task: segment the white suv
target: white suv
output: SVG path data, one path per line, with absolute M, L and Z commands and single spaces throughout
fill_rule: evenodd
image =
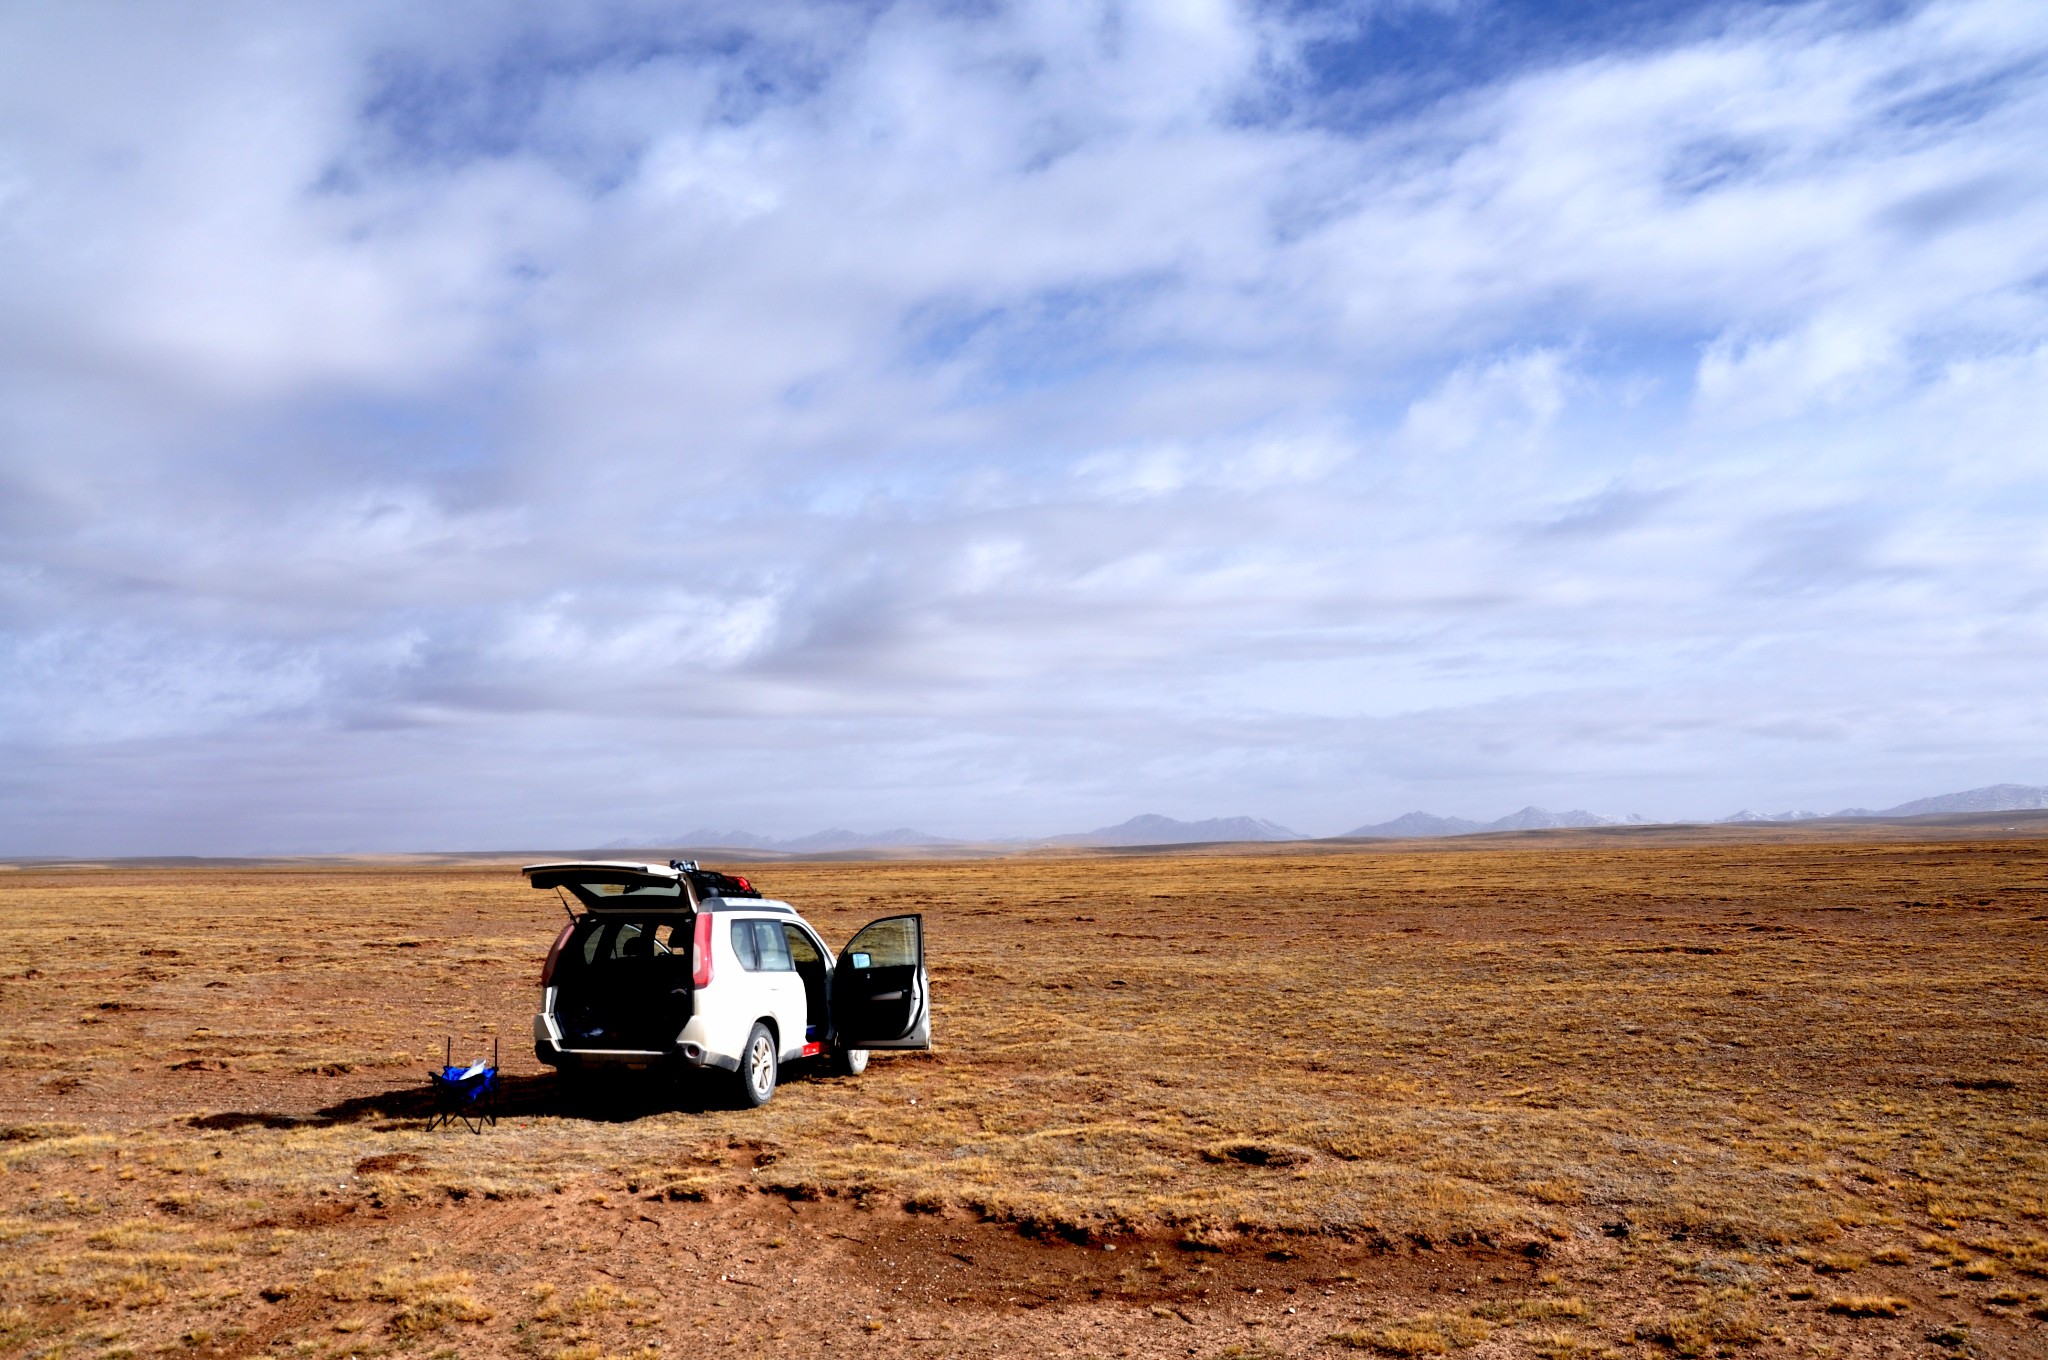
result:
M 675 860 L 666 866 L 619 861 L 534 864 L 522 870 L 534 888 L 561 893 L 572 918 L 557 937 L 543 970 L 541 1008 L 533 1023 L 538 1060 L 562 1071 L 720 1069 L 735 1076 L 740 1101 L 758 1107 L 773 1095 L 781 1062 L 824 1057 L 843 1075 L 862 1072 L 870 1049 L 929 1049 L 930 1017 L 921 915 L 898 915 L 871 922 L 835 957 L 816 930 L 785 903 L 765 898 L 746 880 Z

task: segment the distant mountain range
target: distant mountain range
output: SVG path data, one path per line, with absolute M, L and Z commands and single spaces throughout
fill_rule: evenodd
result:
M 1812 811 L 1788 811 L 1776 813 L 1759 813 L 1745 809 L 1717 820 L 1723 824 L 1752 823 L 1785 823 L 1824 819 L 1825 814 Z M 1881 814 L 1863 809 L 1852 809 L 1838 815 L 1849 816 L 1875 816 Z
M 741 831 L 698 829 L 658 843 L 686 850 L 747 849 L 799 854 L 840 852 L 852 850 L 962 845 L 966 842 L 904 827 L 873 833 L 861 833 L 842 828 L 833 828 L 794 838 L 778 839 Z M 608 844 L 605 849 L 644 848 L 647 842 L 622 840 Z
M 1442 817 L 1420 811 L 1411 812 L 1387 822 L 1359 827 L 1342 834 L 1346 838 L 1429 838 L 1504 831 L 1591 827 L 1644 822 L 1639 815 L 1620 820 L 1581 810 L 1555 813 L 1532 805 L 1507 816 L 1485 823 L 1454 817 Z
M 2048 809 L 2048 787 L 2013 784 L 1999 784 L 1980 788 L 1915 800 L 1882 810 L 1850 808 L 1831 815 L 1838 818 L 1873 817 L 1898 817 Z M 1721 819 L 1722 823 L 1788 822 L 1821 819 L 1824 814 L 1808 811 L 1762 814 L 1744 810 Z
M 1883 810 L 1852 808 L 1828 815 L 1805 810 L 1762 814 L 1746 809 L 1718 820 L 1724 824 L 1797 822 L 1824 818 L 1895 817 L 2048 809 L 2048 787 L 2003 784 L 1911 801 Z M 1414 811 L 1388 822 L 1360 827 L 1344 834 L 1346 838 L 1430 838 L 1518 830 L 1642 824 L 1647 820 L 1637 815 L 1616 819 L 1580 810 L 1560 813 L 1531 807 L 1487 823 Z
M 1046 838 L 1042 844 L 1092 847 L 1256 841 L 1290 841 L 1307 839 L 1300 833 L 1266 820 L 1242 816 L 1187 822 L 1155 814 L 1144 814 L 1112 827 Z
M 737 830 L 698 829 L 664 841 L 617 840 L 602 848 L 622 850 L 667 845 L 686 852 L 750 850 L 784 854 L 819 854 L 866 850 L 983 846 L 1096 848 L 1223 842 L 1275 842 L 1311 839 L 1285 826 L 1247 815 L 1189 821 L 1145 813 L 1114 826 L 1040 838 L 1017 838 L 976 842 L 901 827 L 867 834 L 837 827 L 794 838 L 777 839 Z M 1357 827 L 1341 838 L 1372 839 L 1436 838 L 1496 832 L 1645 824 L 1643 816 L 1608 817 L 1580 809 L 1559 813 L 1531 806 L 1488 823 L 1415 811 L 1389 821 Z M 2002 784 L 1915 800 L 1882 810 L 1852 808 L 1830 815 L 1839 818 L 1916 816 L 2048 809 L 2048 787 Z M 1807 811 L 1759 813 L 1746 809 L 1719 820 L 1723 823 L 1780 823 L 1822 819 L 1823 814 Z
M 1024 848 L 1035 846 L 1104 847 L 1232 841 L 1286 841 L 1306 839 L 1299 833 L 1274 823 L 1250 817 L 1219 818 L 1188 822 L 1146 813 L 1115 826 L 1043 838 L 1015 838 L 979 843 Z M 868 849 L 966 846 L 978 843 L 942 836 L 905 827 L 870 834 L 835 828 L 789 839 L 776 839 L 734 830 L 695 830 L 662 843 L 687 849 L 746 849 L 796 854 L 841 852 Z M 610 849 L 644 848 L 644 843 L 620 840 L 601 848 Z

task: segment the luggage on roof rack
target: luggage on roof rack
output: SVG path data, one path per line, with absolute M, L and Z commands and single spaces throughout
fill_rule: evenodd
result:
M 689 879 L 698 897 L 760 898 L 764 895 L 743 876 L 729 875 L 700 867 L 696 861 L 671 860 L 670 867 Z

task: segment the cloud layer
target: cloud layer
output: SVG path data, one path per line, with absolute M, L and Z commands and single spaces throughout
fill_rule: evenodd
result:
M 1045 834 L 1150 809 L 1186 817 L 1246 812 L 1325 834 L 1419 806 L 1482 818 L 1528 802 L 1689 817 L 1747 804 L 1866 805 L 2041 773 L 2048 542 L 2048 15 L 2021 3 L 1612 10 L 1612 23 L 1562 27 L 1512 5 L 1304 7 L 1054 3 L 995 6 L 176 7 L 42 6 L 0 19 L 0 851 L 76 854 L 580 844 L 686 826 L 920 825 L 950 835 Z

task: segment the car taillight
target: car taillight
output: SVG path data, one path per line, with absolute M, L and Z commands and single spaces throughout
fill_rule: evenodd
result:
M 543 988 L 552 985 L 552 978 L 560 955 L 575 929 L 576 923 L 572 921 L 564 926 L 556 938 L 547 956 L 543 969 L 541 981 Z
M 696 917 L 693 935 L 693 986 L 700 989 L 709 985 L 713 975 L 712 934 L 713 916 L 708 912 L 703 912 Z

